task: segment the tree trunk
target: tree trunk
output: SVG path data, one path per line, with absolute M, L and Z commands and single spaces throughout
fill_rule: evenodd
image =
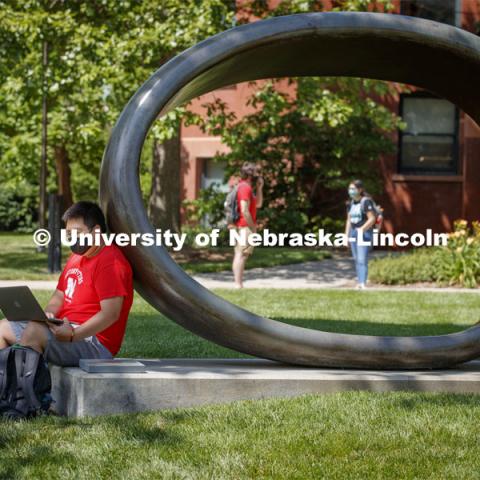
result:
M 63 196 L 62 205 L 65 210 L 73 204 L 73 200 L 71 184 L 71 171 L 69 161 L 68 153 L 64 145 L 54 146 L 54 154 L 58 183 L 58 194 Z
M 154 226 L 163 230 L 169 229 L 173 232 L 180 232 L 180 133 L 178 130 L 178 134 L 163 143 L 154 142 L 151 174 L 152 176 L 151 189 L 149 201 L 149 212 L 150 218 Z

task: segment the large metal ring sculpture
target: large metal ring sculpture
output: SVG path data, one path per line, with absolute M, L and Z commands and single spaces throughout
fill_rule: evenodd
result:
M 274 18 L 234 28 L 210 38 L 187 50 L 164 65 L 139 89 L 126 106 L 113 131 L 103 159 L 101 174 L 100 200 L 112 232 L 155 232 L 146 215 L 139 184 L 138 171 L 143 143 L 151 125 L 157 117 L 193 98 L 223 86 L 256 79 L 293 76 L 355 76 L 401 82 L 425 88 L 453 102 L 480 124 L 480 38 L 454 27 L 425 20 L 397 15 L 366 13 L 313 13 Z M 162 247 L 127 247 L 126 254 L 134 270 L 137 291 L 155 308 L 190 331 L 216 343 L 248 354 L 294 364 L 321 366 L 402 369 L 447 367 L 480 356 L 480 325 L 460 332 L 446 335 L 409 337 L 371 336 L 331 333 L 296 327 L 259 316 L 232 304 L 205 289 L 182 270 Z

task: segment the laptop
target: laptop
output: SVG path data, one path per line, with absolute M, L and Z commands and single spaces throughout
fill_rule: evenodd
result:
M 33 321 L 50 322 L 56 324 L 62 324 L 63 320 L 55 318 L 49 320 L 44 311 L 36 299 L 28 286 L 17 286 L 13 287 L 0 287 L 0 308 L 7 319 L 12 322 L 19 321 Z

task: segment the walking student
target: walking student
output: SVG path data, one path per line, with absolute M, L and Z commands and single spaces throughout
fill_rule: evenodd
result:
M 256 213 L 258 208 L 261 208 L 263 201 L 263 187 L 264 181 L 259 166 L 249 162 L 243 164 L 240 173 L 241 179 L 237 188 L 237 201 L 239 212 L 239 218 L 235 224 L 238 232 L 244 231 L 245 238 L 256 232 Z M 243 277 L 246 261 L 253 251 L 253 247 L 238 241 L 234 248 L 234 256 L 232 266 L 234 276 L 234 280 L 237 288 L 243 288 Z
M 348 239 L 355 265 L 358 282 L 357 288 L 362 289 L 366 288 L 368 273 L 368 255 L 371 248 L 371 244 L 373 236 L 373 228 L 376 223 L 375 205 L 372 199 L 366 192 L 362 180 L 355 180 L 349 184 L 348 191 L 350 199 L 347 203 L 347 216 L 345 233 Z M 362 243 L 370 243 L 370 245 L 362 245 Z

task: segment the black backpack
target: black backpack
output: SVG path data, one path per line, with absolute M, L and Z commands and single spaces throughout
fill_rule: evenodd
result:
M 31 348 L 16 344 L 10 347 L 0 350 L 0 413 L 3 417 L 15 420 L 34 417 L 40 414 L 47 413 L 52 402 L 51 391 L 52 386 L 50 372 L 43 355 Z
M 227 195 L 224 205 L 225 217 L 227 225 L 235 224 L 239 220 L 240 216 L 238 206 L 237 194 L 238 190 L 238 185 L 237 183 Z

